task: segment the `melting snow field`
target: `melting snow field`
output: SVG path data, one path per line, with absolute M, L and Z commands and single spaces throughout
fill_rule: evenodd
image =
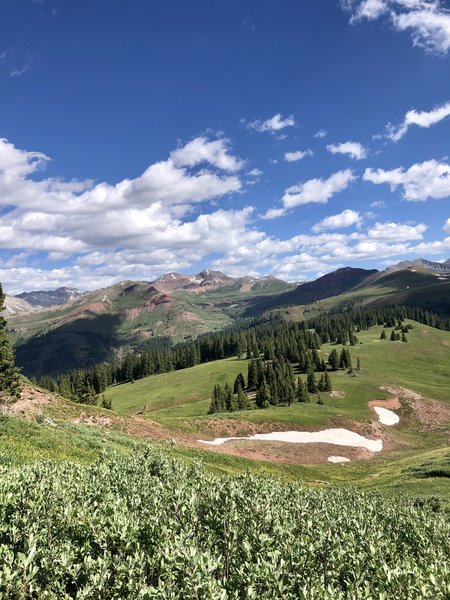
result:
M 359 434 L 346 429 L 337 428 L 333 429 L 328 429 L 316 432 L 309 432 L 293 431 L 258 434 L 246 437 L 239 437 L 217 438 L 211 441 L 197 440 L 201 443 L 216 446 L 232 440 L 277 441 L 291 443 L 325 443 L 343 446 L 362 447 L 374 452 L 378 452 L 382 450 L 383 443 L 381 439 L 375 440 L 371 440 Z
M 400 419 L 399 416 L 392 411 L 384 408 L 375 406 L 373 409 L 377 414 L 381 423 L 385 425 L 394 425 L 398 423 Z
M 339 463 L 350 462 L 350 459 L 346 457 L 340 456 L 330 456 L 327 458 L 328 462 L 335 463 Z

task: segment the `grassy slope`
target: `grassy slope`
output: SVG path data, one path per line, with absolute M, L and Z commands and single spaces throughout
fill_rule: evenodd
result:
M 208 363 L 188 369 L 152 376 L 142 379 L 130 384 L 117 385 L 108 389 L 105 395 L 112 399 L 114 410 L 120 414 L 128 414 L 133 413 L 147 404 L 148 408 L 148 414 L 153 418 L 163 410 L 166 415 L 183 416 L 181 417 L 204 415 L 208 410 L 211 393 L 214 384 L 228 382 L 231 386 L 238 373 L 242 372 L 246 377 L 248 361 L 232 358 Z

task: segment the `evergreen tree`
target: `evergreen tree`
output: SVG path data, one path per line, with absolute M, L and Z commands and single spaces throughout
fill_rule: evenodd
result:
M 237 395 L 239 388 L 244 389 L 245 389 L 245 381 L 243 376 L 242 373 L 239 373 L 236 378 L 234 384 L 233 389 L 233 393 Z
M 323 376 L 324 378 L 324 391 L 329 392 L 333 391 L 332 390 L 332 386 L 331 379 L 328 373 L 329 372 L 325 372 Z
M 401 340 L 401 341 L 406 343 L 407 342 L 408 342 L 406 334 L 403 332 L 402 331 Z
M 15 365 L 13 352 L 10 341 L 6 333 L 6 322 L 4 318 L 0 316 L 0 403 L 4 405 L 11 403 L 20 397 L 21 386 L 20 385 L 20 374 L 18 369 Z M 4 309 L 4 301 L 5 297 L 0 283 L 0 314 Z
M 307 381 L 306 386 L 309 393 L 315 393 L 317 390 L 317 383 L 316 381 L 314 371 L 310 370 L 307 375 Z
M 245 391 L 241 388 L 239 388 L 237 394 L 237 406 L 239 410 L 246 410 L 250 408 L 251 408 L 251 403 Z
M 385 329 L 383 329 L 380 336 L 380 340 L 382 340 L 386 339 L 386 334 Z
M 270 390 L 264 377 L 261 384 L 257 391 L 256 399 L 256 403 L 259 408 L 267 408 L 270 403 Z
M 309 395 L 305 385 L 303 381 L 300 377 L 298 377 L 297 382 L 296 398 L 298 402 L 308 402 L 309 400 Z
M 336 349 L 333 349 L 330 354 L 328 358 L 328 362 L 330 365 L 333 371 L 336 371 L 339 367 L 339 357 L 338 353 Z
M 397 335 L 394 329 L 393 329 L 391 333 L 390 340 L 393 341 L 397 341 Z

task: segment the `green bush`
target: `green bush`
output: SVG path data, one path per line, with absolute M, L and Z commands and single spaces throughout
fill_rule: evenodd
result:
M 0 597 L 12 599 L 34 598 L 135 599 L 310 599 L 448 599 L 450 592 L 450 526 L 447 514 L 405 499 L 360 493 L 352 489 L 314 489 L 269 478 L 249 475 L 216 477 L 196 464 L 189 466 L 166 455 L 148 450 L 129 457 L 102 458 L 90 466 L 51 462 L 0 470 Z

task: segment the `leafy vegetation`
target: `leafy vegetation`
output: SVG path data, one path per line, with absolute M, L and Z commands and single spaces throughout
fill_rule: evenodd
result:
M 26 597 L 73 598 L 117 598 L 218 599 L 226 598 L 343 599 L 352 598 L 445 599 L 450 593 L 449 535 L 450 525 L 448 514 L 439 511 L 439 505 L 360 493 L 352 489 L 317 490 L 298 484 L 249 475 L 215 477 L 196 464 L 189 466 L 160 453 L 149 450 L 124 458 L 102 459 L 89 466 L 43 463 L 0 472 L 0 594 L 13 600 Z

